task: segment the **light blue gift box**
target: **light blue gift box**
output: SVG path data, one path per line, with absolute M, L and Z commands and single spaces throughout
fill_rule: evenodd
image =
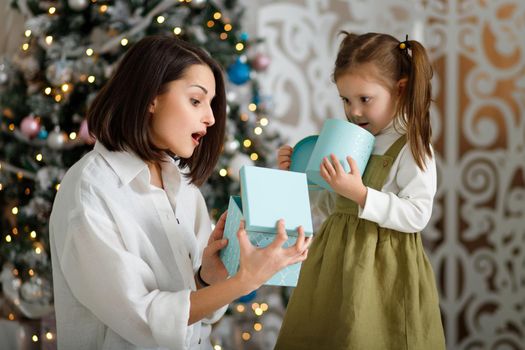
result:
M 335 119 L 328 119 L 324 124 L 310 156 L 306 169 L 306 173 L 308 180 L 328 190 L 333 191 L 331 187 L 322 177 L 320 173 L 320 166 L 324 156 L 331 160 L 330 156 L 331 152 L 335 155 L 344 168 L 345 172 L 349 172 L 350 168 L 346 159 L 347 156 L 351 156 L 356 162 L 362 176 L 374 147 L 375 139 L 374 135 L 358 125 L 349 122 L 345 120 Z
M 228 213 L 225 225 L 224 238 L 228 238 L 228 245 L 220 251 L 220 256 L 231 277 L 237 272 L 239 266 L 240 250 L 237 233 L 241 220 L 245 220 L 245 228 L 252 244 L 259 247 L 267 247 L 275 238 L 277 221 L 281 218 L 285 220 L 285 228 L 289 237 L 283 246 L 288 247 L 296 243 L 297 235 L 297 227 L 303 226 L 306 237 L 311 236 L 313 232 L 306 174 L 251 166 L 245 166 L 240 169 L 241 191 L 241 196 L 231 196 L 229 202 Z M 270 285 L 289 286 L 296 286 L 300 270 L 300 262 L 285 268 L 276 274 L 264 284 Z

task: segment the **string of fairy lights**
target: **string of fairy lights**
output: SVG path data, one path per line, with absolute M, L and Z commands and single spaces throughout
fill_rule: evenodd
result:
M 81 129 L 67 132 L 61 131 L 57 120 L 52 121 L 57 125 L 49 133 L 41 127 L 41 116 L 31 114 L 22 121 L 31 122 L 34 133 L 29 134 L 11 122 L 7 124 L 7 130 L 18 140 L 32 146 L 36 149 L 48 147 L 54 150 L 66 149 L 94 143 L 85 126 L 81 124 Z M 176 2 L 190 4 L 198 0 L 163 0 L 141 19 L 142 20 L 129 30 L 113 37 L 110 41 L 104 43 L 99 47 L 80 47 L 67 53 L 67 57 L 84 57 L 95 61 L 102 55 L 120 46 L 125 48 L 132 42 L 135 34 L 142 30 L 153 22 L 160 26 L 167 25 L 169 16 L 166 12 Z M 262 135 L 269 122 L 264 112 L 264 108 L 254 101 L 242 106 L 239 117 L 242 122 L 255 121 L 255 126 L 251 131 L 251 135 L 243 138 L 240 144 L 251 161 L 257 161 L 260 157 L 256 150 L 251 151 L 258 136 Z M 51 99 L 58 105 L 65 103 L 78 86 L 72 79 L 58 85 L 48 84 L 39 90 L 43 97 Z M 229 19 L 224 16 L 222 12 L 216 10 L 204 24 L 208 29 L 218 31 L 218 39 L 223 40 L 231 39 L 231 33 L 234 28 Z M 34 44 L 44 48 L 50 48 L 56 41 L 53 35 L 37 35 L 30 29 L 26 28 L 23 33 L 24 40 L 20 47 L 21 52 L 28 54 Z M 44 246 L 38 240 L 38 232 L 26 227 L 22 229 L 15 225 L 3 238 L 6 244 L 10 244 L 17 235 L 27 234 L 32 243 L 32 249 L 36 255 L 44 254 Z M 0 160 L 0 172 L 15 174 L 18 183 L 24 179 L 36 181 L 36 174 Z M 245 303 L 238 303 L 232 307 L 237 314 L 245 314 L 252 312 L 258 318 L 269 310 L 268 304 L 254 302 L 249 309 Z M 102 83 L 103 79 L 93 72 L 86 72 L 79 75 L 77 83 L 94 85 Z M 55 341 L 56 335 L 53 329 L 29 335 L 34 343 L 42 341 Z M 241 332 L 242 340 L 248 342 L 252 337 L 253 332 L 263 331 L 263 322 L 257 318 L 250 329 L 246 329 Z M 246 38 L 241 38 L 234 46 L 240 58 L 241 62 L 245 62 Z M 110 8 L 111 4 L 96 0 L 89 0 L 100 14 L 105 14 Z M 60 16 L 61 7 L 52 3 L 46 11 L 47 17 Z M 217 170 L 220 177 L 232 176 L 236 170 L 225 166 Z M 38 164 L 45 164 L 45 152 L 38 151 L 32 156 Z M 185 29 L 181 24 L 169 29 L 176 37 L 184 34 Z M 27 16 L 32 16 L 24 1 L 20 1 L 20 10 Z M 8 210 L 15 220 L 21 209 L 16 205 Z M 13 312 L 8 312 L 7 319 L 15 322 L 18 316 Z M 13 267 L 11 272 L 16 279 L 22 272 Z M 29 276 L 35 276 L 36 271 L 30 267 L 25 273 Z M 2 183 L 0 176 L 0 192 L 5 190 L 9 183 Z M 31 187 L 26 187 L 23 193 L 28 196 L 32 193 Z M 9 110 L 3 110 L 4 116 L 11 120 Z M 214 350 L 222 350 L 221 344 L 214 344 Z M 58 191 L 61 183 L 54 183 L 54 189 Z M 15 299 L 14 304 L 20 303 L 20 299 Z
M 61 134 L 50 140 L 60 139 L 65 143 L 58 142 L 57 146 L 49 145 L 53 148 L 68 148 L 93 142 L 86 135 L 87 140 L 77 140 L 81 131 L 72 131 L 67 134 L 56 128 L 53 131 Z M 74 83 L 67 82 L 58 87 L 48 86 L 42 89 L 42 93 L 46 96 L 51 97 L 57 104 L 67 100 L 68 95 L 72 93 L 75 87 Z M 224 19 L 221 12 L 216 11 L 206 23 L 208 28 L 212 28 L 217 25 L 217 21 L 223 19 L 222 26 L 224 31 L 219 34 L 220 40 L 227 40 L 228 34 L 233 28 L 228 19 Z M 43 146 L 46 142 L 39 138 L 34 138 L 22 135 L 16 128 L 14 123 L 8 124 L 8 130 L 16 134 L 19 139 L 34 146 Z M 95 59 L 99 55 L 110 50 L 113 47 L 107 45 L 99 50 L 89 47 L 83 49 L 86 56 Z M 253 135 L 258 136 L 263 133 L 263 128 L 269 124 L 269 119 L 263 116 L 256 121 L 257 125 L 253 130 Z M 21 51 L 28 51 L 31 45 L 32 33 L 30 29 L 26 29 L 23 36 L 27 39 L 21 46 Z M 81 74 L 78 80 L 82 83 L 94 84 L 97 80 L 96 76 L 92 74 Z M 10 167 L 6 166 L 5 171 L 13 171 L 26 177 L 33 178 L 32 174 Z M 122 47 L 129 45 L 128 33 L 123 33 L 119 38 L 119 42 Z M 151 18 L 157 11 L 166 9 L 161 3 L 150 12 L 145 18 Z M 246 151 L 249 150 L 253 143 L 250 138 L 246 138 L 241 142 Z M 248 111 L 254 113 L 258 110 L 258 106 L 255 102 L 250 102 L 247 107 Z M 56 6 L 50 6 L 47 12 L 49 16 L 55 16 L 59 14 Z M 224 177 L 232 174 L 232 169 L 220 168 L 219 175 Z M 245 48 L 245 43 L 239 42 L 235 45 L 235 49 L 241 54 Z M 165 23 L 167 19 L 165 15 L 160 15 L 156 17 L 156 21 L 159 25 Z M 47 35 L 44 40 L 47 46 L 52 45 L 54 39 L 52 35 Z M 243 122 L 247 122 L 250 118 L 248 113 L 244 112 L 240 114 L 240 118 Z M 107 12 L 109 4 L 101 4 L 98 12 L 103 13 Z M 248 157 L 253 161 L 258 161 L 259 155 L 255 152 L 251 152 Z M 182 34 L 183 30 L 180 26 L 173 28 L 173 32 L 176 36 Z M 43 155 L 39 153 L 35 155 L 35 159 L 39 162 L 43 162 Z M 177 0 L 182 3 L 191 3 L 193 0 Z M 39 123 L 39 116 L 30 116 L 38 123 Z M 91 0 L 92 3 L 96 4 L 98 0 Z M 172 1 L 165 1 L 163 2 L 172 4 Z M 130 32 L 134 32 L 133 28 Z

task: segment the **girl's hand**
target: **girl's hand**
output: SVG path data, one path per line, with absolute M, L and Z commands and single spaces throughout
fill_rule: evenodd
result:
M 202 279 L 207 283 L 211 285 L 228 277 L 228 273 L 219 256 L 219 251 L 227 245 L 227 239 L 223 239 L 223 236 L 227 212 L 226 210 L 219 219 L 212 233 L 211 234 L 207 245 L 203 252 L 201 274 Z
M 279 148 L 278 153 L 278 168 L 281 170 L 289 170 L 291 162 L 291 157 L 293 150 L 294 149 L 290 146 L 288 145 L 284 145 Z
M 357 164 L 354 159 L 349 156 L 347 157 L 347 161 L 350 167 L 350 172 L 346 173 L 342 165 L 334 154 L 330 154 L 331 162 L 326 156 L 323 160 L 320 167 L 320 173 L 323 178 L 337 193 L 354 201 L 363 208 L 365 204 L 367 193 L 367 187 L 363 184 L 361 176 L 358 169 Z
M 286 266 L 304 261 L 307 257 L 309 246 L 311 242 L 311 237 L 305 238 L 304 231 L 302 226 L 297 229 L 298 235 L 297 241 L 294 245 L 287 248 L 283 248 L 283 244 L 287 241 L 288 237 L 285 229 L 284 220 L 280 219 L 277 224 L 277 233 L 272 243 L 264 248 L 258 248 L 252 245 L 244 228 L 244 221 L 242 222 L 237 234 L 240 246 L 240 267 L 236 276 L 241 279 L 249 292 L 256 289 L 272 277 L 276 273 Z

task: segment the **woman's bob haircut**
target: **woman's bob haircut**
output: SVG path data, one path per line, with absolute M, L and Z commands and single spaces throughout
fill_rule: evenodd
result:
M 182 78 L 189 67 L 193 65 L 206 65 L 212 70 L 215 80 L 216 95 L 210 103 L 216 123 L 209 127 L 206 135 L 190 158 L 180 158 L 179 166 L 183 168 L 188 167 L 189 171 L 186 176 L 190 178 L 190 182 L 198 186 L 202 185 L 213 171 L 220 155 L 224 138 L 226 115 L 226 103 L 223 73 L 220 65 L 204 51 L 182 40 L 168 36 L 150 36 L 142 39 L 127 51 L 113 75 L 94 99 L 87 114 L 89 132 L 110 151 L 131 151 L 146 162 L 159 162 L 164 159 L 166 153 L 173 157 L 177 156 L 168 151 L 155 147 L 150 136 L 150 115 L 149 108 L 155 97 L 165 92 L 168 83 Z

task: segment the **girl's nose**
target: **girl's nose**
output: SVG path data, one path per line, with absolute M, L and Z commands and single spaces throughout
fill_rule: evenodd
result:
M 361 112 L 359 108 L 355 106 L 351 106 L 349 111 L 350 113 L 350 117 L 355 119 L 361 117 Z

